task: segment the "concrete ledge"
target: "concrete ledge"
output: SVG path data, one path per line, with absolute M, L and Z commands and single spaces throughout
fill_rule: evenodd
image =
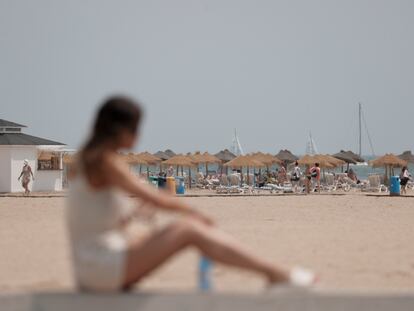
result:
M 270 292 L 257 295 L 189 293 L 177 294 L 145 293 L 123 294 L 90 294 L 68 293 L 46 293 L 0 296 L 0 310 L 5 311 L 65 311 L 80 310 L 103 311 L 110 310 L 121 311 L 125 310 L 154 311 L 188 311 L 192 310 L 209 311 L 226 311 L 230 310 L 245 311 L 259 311 L 270 310 L 291 311 L 295 310 L 314 311 L 343 311 L 347 310 L 360 311 L 414 311 L 414 293 L 406 294 L 370 294 L 339 292 L 326 293 L 318 292 L 309 293 L 287 292 Z

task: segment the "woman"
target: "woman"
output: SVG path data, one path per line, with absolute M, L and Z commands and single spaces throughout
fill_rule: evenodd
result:
M 315 181 L 318 193 L 320 193 L 321 189 L 320 184 L 320 176 L 321 178 L 319 163 L 315 163 L 313 167 L 310 170 L 312 179 Z M 316 187 L 314 191 L 316 192 Z
M 18 180 L 19 182 L 21 177 L 22 179 L 22 186 L 25 190 L 25 195 L 26 195 L 30 194 L 29 185 L 31 179 L 31 177 L 34 182 L 34 178 L 32 170 L 27 159 L 24 160 L 24 165 L 21 172 L 20 177 L 19 175 Z
M 297 161 L 295 161 L 295 165 L 293 170 L 292 173 L 291 181 L 293 185 L 293 191 L 296 192 L 297 192 L 301 177 L 301 170 Z
M 400 176 L 401 193 L 404 194 L 408 193 L 406 192 L 407 184 L 410 179 L 410 177 L 407 166 L 404 166 L 401 171 Z
M 178 252 L 188 247 L 195 247 L 206 256 L 217 262 L 253 271 L 265 277 L 270 284 L 285 284 L 301 286 L 309 286 L 315 281 L 314 274 L 304 269 L 285 270 L 247 250 L 232 238 L 218 229 L 211 218 L 192 208 L 185 202 L 140 182 L 132 175 L 117 151 L 132 148 L 136 139 L 141 119 L 141 109 L 130 98 L 114 97 L 104 103 L 97 115 L 91 136 L 81 151 L 76 176 L 72 182 L 72 188 L 68 203 L 68 226 L 71 240 L 75 278 L 80 289 L 96 291 L 110 291 L 126 289 L 139 281 Z M 144 237 L 127 234 L 126 226 L 131 222 L 134 212 L 128 209 L 124 201 L 126 194 L 137 196 L 143 201 L 160 210 L 175 212 L 184 216 L 182 219 Z

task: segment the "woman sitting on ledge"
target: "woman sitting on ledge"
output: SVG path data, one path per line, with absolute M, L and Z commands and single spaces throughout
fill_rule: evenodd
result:
M 67 218 L 72 250 L 75 278 L 80 289 L 95 291 L 113 291 L 126 289 L 146 276 L 178 252 L 187 247 L 195 247 L 203 254 L 216 262 L 253 271 L 265 277 L 270 284 L 286 284 L 300 286 L 309 286 L 314 282 L 315 278 L 312 272 L 298 268 L 289 271 L 281 269 L 270 261 L 259 257 L 245 248 L 228 235 L 218 229 L 211 218 L 192 208 L 184 201 L 160 191 L 140 182 L 130 171 L 119 154 L 119 150 L 132 148 L 137 137 L 142 112 L 139 106 L 130 99 L 123 97 L 113 97 L 106 101 L 99 110 L 91 136 L 79 154 L 76 173 L 72 181 L 72 187 L 68 202 Z M 133 215 L 125 202 L 128 195 L 133 195 L 161 210 L 179 213 L 186 217 L 144 237 L 132 236 L 125 230 Z

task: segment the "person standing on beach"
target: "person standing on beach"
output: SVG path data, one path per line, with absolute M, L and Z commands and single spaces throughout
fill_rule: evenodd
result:
M 22 180 L 22 186 L 25 190 L 25 195 L 26 195 L 30 194 L 29 185 L 31 179 L 31 177 L 34 182 L 34 178 L 32 170 L 27 159 L 26 160 L 25 158 L 24 163 L 20 176 L 19 175 L 18 180 L 19 182 L 21 178 Z
M 318 193 L 320 193 L 320 170 L 319 163 L 315 163 L 315 164 L 310 170 L 312 179 L 313 179 L 316 184 L 317 190 L 318 188 Z M 316 191 L 316 188 L 315 189 Z
M 297 161 L 295 162 L 295 166 L 292 172 L 292 176 L 291 180 L 293 185 L 293 188 L 294 192 L 298 192 L 297 191 L 301 177 L 301 170 Z
M 406 190 L 408 181 L 410 180 L 410 175 L 407 166 L 404 166 L 401 171 L 400 176 L 401 193 L 404 194 L 408 193 L 407 192 Z
M 284 285 L 290 287 L 308 287 L 316 282 L 315 274 L 304 268 L 282 269 L 267 258 L 261 257 L 218 228 L 213 220 L 199 210 L 192 207 L 185 201 L 138 181 L 130 172 L 128 166 L 119 154 L 120 149 L 132 149 L 138 136 L 142 112 L 140 106 L 129 98 L 117 96 L 108 99 L 100 108 L 96 117 L 91 136 L 79 153 L 76 175 L 72 181 L 72 187 L 68 197 L 67 220 L 76 283 L 80 289 L 90 291 L 117 291 L 126 290 L 143 279 L 179 252 L 193 246 L 204 256 L 218 263 L 251 271 L 263 277 L 271 285 Z M 137 215 L 135 207 L 127 204 L 128 195 L 132 195 L 156 209 L 181 215 L 181 219 L 171 223 L 163 228 L 155 228 L 142 235 L 138 235 L 127 229 Z

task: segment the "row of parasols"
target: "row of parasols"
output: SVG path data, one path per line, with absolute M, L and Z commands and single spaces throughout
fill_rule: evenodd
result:
M 268 168 L 274 165 L 282 165 L 286 166 L 290 163 L 297 161 L 301 166 L 311 166 L 318 162 L 321 168 L 332 169 L 346 165 L 364 162 L 364 159 L 351 151 L 344 151 L 331 155 L 326 154 L 310 155 L 306 155 L 300 158 L 294 155 L 288 150 L 280 150 L 279 154 L 273 155 L 266 153 L 258 152 L 245 155 L 237 156 L 226 149 L 213 155 L 207 152 L 203 153 L 199 152 L 184 154 L 175 154 L 172 150 L 159 151 L 154 154 L 148 152 L 123 154 L 125 161 L 131 165 L 139 165 L 141 171 L 141 166 L 146 166 L 148 173 L 151 166 L 159 166 L 161 171 L 163 167 L 169 166 L 173 166 L 177 168 L 177 174 L 180 166 L 182 171 L 184 167 L 189 169 L 195 167 L 199 170 L 200 164 L 204 164 L 207 172 L 209 164 L 217 164 L 222 167 L 239 168 L 247 168 L 247 173 L 252 168 Z M 386 175 L 391 174 L 393 168 L 405 166 L 409 163 L 414 163 L 414 157 L 410 151 L 407 151 L 398 156 L 391 154 L 387 154 L 369 162 L 372 167 L 385 167 Z M 74 160 L 72 155 L 64 155 L 64 162 L 69 163 Z M 188 173 L 191 174 L 191 169 Z

